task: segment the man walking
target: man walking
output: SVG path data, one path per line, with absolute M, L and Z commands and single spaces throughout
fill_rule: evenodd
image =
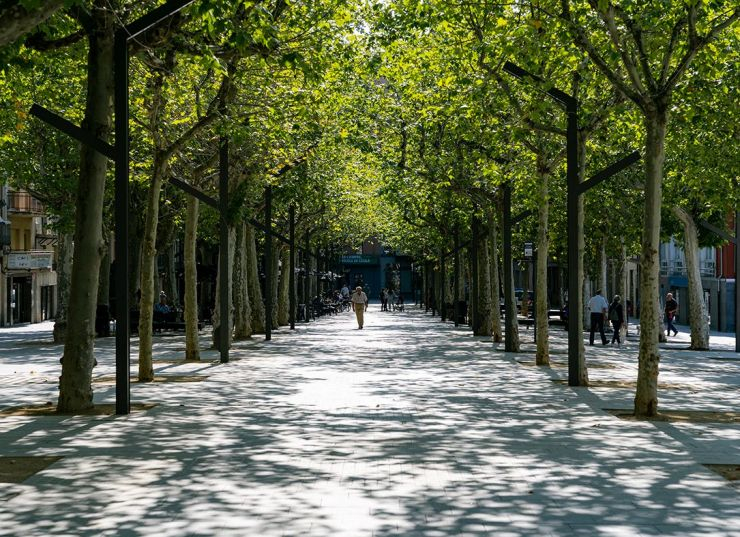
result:
M 601 294 L 601 290 L 597 288 L 595 296 L 594 296 L 589 300 L 588 305 L 590 313 L 590 345 L 594 345 L 594 336 L 596 328 L 598 327 L 603 345 L 607 345 L 607 339 L 605 333 L 604 322 L 609 306 L 608 302 L 606 300 Z
M 674 333 L 674 338 L 678 333 L 678 332 L 673 323 L 677 313 L 678 309 L 678 303 L 673 297 L 672 293 L 667 293 L 666 298 L 665 306 L 665 310 L 666 336 L 670 335 L 671 329 Z
M 364 319 L 364 313 L 368 307 L 368 297 L 362 290 L 362 286 L 357 286 L 354 293 L 352 294 L 351 299 L 353 311 L 355 311 L 359 329 L 363 329 Z

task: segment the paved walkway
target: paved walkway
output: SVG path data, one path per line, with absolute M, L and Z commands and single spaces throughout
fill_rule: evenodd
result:
M 275 333 L 272 343 L 258 340 L 237 344 L 234 362 L 220 366 L 211 350 L 202 364 L 156 363 L 158 374 L 207 375 L 205 382 L 133 385 L 133 401 L 159 403 L 154 409 L 124 417 L 0 417 L 0 455 L 56 455 L 64 458 L 18 485 L 0 484 L 0 535 L 315 536 L 539 536 L 740 535 L 740 490 L 699 463 L 740 463 L 740 424 L 638 423 L 615 419 L 602 408 L 631 408 L 632 388 L 570 388 L 552 381 L 568 377 L 562 364 L 547 370 L 516 362 L 532 360 L 534 346 L 527 342 L 521 354 L 507 355 L 484 340 L 420 312 L 382 313 L 373 306 L 363 331 L 356 330 L 350 313 Z M 732 338 L 715 339 L 720 351 L 692 353 L 680 335 L 663 354 L 661 380 L 679 386 L 661 391 L 662 408 L 738 410 L 739 363 Z M 55 401 L 61 347 L 49 343 L 51 324 L 0 330 L 0 407 Z M 636 375 L 636 341 L 621 348 L 587 347 L 591 379 L 633 381 Z M 157 358 L 170 359 L 182 356 L 182 336 L 157 336 Z M 97 376 L 113 373 L 112 338 L 99 342 Z M 567 360 L 564 331 L 552 333 L 553 360 Z M 96 385 L 96 401 L 113 401 L 114 385 Z

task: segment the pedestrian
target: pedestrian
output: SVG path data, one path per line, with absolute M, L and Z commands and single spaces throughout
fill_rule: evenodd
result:
M 590 313 L 590 345 L 594 345 L 594 337 L 595 331 L 598 327 L 603 345 L 607 345 L 607 339 L 605 333 L 604 321 L 606 317 L 609 305 L 605 298 L 601 294 L 601 290 L 597 289 L 595 295 L 589 300 L 588 305 Z
M 348 299 L 350 294 L 349 288 L 348 287 L 346 283 L 344 283 L 340 291 L 341 295 L 343 299 Z
M 357 286 L 354 293 L 352 294 L 351 299 L 353 311 L 355 311 L 359 329 L 363 329 L 364 319 L 364 312 L 367 311 L 368 305 L 368 297 L 363 291 L 361 286 Z
M 608 313 L 608 317 L 612 324 L 613 330 L 613 334 L 611 342 L 612 346 L 616 342 L 618 346 L 621 346 L 620 331 L 624 321 L 624 309 L 621 303 L 621 298 L 619 295 L 615 295 L 609 307 Z
M 674 338 L 678 333 L 678 332 L 673 323 L 678 311 L 678 303 L 673 297 L 672 293 L 667 293 L 666 298 L 665 309 L 666 335 L 670 335 L 670 331 L 673 330 L 674 332 Z
M 381 311 L 388 311 L 388 290 L 387 288 L 383 288 L 380 295 L 381 301 Z

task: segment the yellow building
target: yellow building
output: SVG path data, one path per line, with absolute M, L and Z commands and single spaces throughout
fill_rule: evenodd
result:
M 43 205 L 27 192 L 10 190 L 5 186 L 0 194 L 0 207 L 0 227 L 5 227 L 5 240 L 0 236 L 1 255 L 0 264 L 0 326 L 9 326 L 20 323 L 34 323 L 53 318 L 57 307 L 57 275 L 54 269 L 56 236 L 48 230 L 48 218 L 45 214 Z

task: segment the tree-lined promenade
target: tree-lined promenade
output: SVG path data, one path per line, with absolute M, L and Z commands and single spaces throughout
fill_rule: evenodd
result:
M 27 114 L 33 102 L 57 113 L 104 143 L 119 144 L 113 137 L 114 32 L 160 5 L 154 1 L 88 0 L 43 3 L 19 0 L 0 4 L 0 97 L 0 165 L 12 186 L 30 191 L 51 210 L 58 235 L 61 311 L 55 336 L 65 344 L 57 409 L 75 412 L 93 406 L 92 380 L 96 308 L 110 304 L 110 278 L 129 278 L 130 295 L 139 312 L 139 381 L 153 381 L 152 337 L 158 256 L 172 256 L 174 242 L 185 243 L 185 358 L 199 360 L 198 311 L 211 306 L 197 289 L 197 250 L 228 247 L 228 320 L 216 315 L 214 335 L 227 326 L 229 340 L 247 338 L 289 324 L 290 289 L 287 248 L 281 244 L 262 268 L 263 235 L 253 222 L 264 217 L 266 188 L 270 188 L 275 233 L 288 234 L 289 210 L 295 208 L 297 238 L 307 244 L 301 262 L 305 272 L 330 269 L 314 251 L 346 250 L 373 236 L 413 256 L 424 269 L 424 294 L 427 302 L 462 301 L 466 281 L 472 282 L 475 332 L 501 342 L 504 333 L 498 305 L 502 280 L 512 265 L 503 263 L 503 211 L 534 213 L 515 229 L 513 244 L 534 241 L 536 252 L 535 322 L 538 332 L 536 363 L 548 366 L 548 262 L 555 262 L 578 277 L 605 283 L 607 259 L 622 267 L 616 291 L 625 296 L 627 257 L 640 256 L 640 342 L 634 413 L 650 416 L 658 412 L 659 339 L 662 335 L 658 248 L 661 237 L 683 236 L 691 301 L 691 348 L 706 349 L 709 343 L 697 257 L 698 247 L 723 240 L 696 226 L 702 220 L 726 230 L 740 198 L 737 101 L 740 58 L 740 10 L 734 2 L 681 1 L 662 3 L 590 1 L 452 2 L 257 1 L 197 0 L 130 41 L 130 265 L 111 267 L 114 238 L 112 168 L 105 153 L 76 142 Z M 636 148 L 642 161 L 578 197 L 572 213 L 584 233 L 574 267 L 567 262 L 566 193 L 567 162 L 576 162 L 579 183 Z M 174 178 L 217 197 L 219 144 L 229 139 L 228 242 L 218 240 L 219 214 L 171 185 Z M 566 147 L 568 113 L 547 96 L 557 88 L 577 101 L 577 144 Z M 453 238 L 474 245 L 475 261 L 441 264 L 440 254 L 454 249 Z M 509 61 L 536 76 L 514 79 L 503 68 Z M 180 294 L 169 267 L 164 277 L 171 297 Z M 576 320 L 583 308 L 575 296 L 568 307 Z M 310 280 L 304 299 L 319 293 L 317 282 Z M 507 329 L 516 351 L 516 322 Z M 260 272 L 269 275 L 270 288 L 261 287 Z M 589 382 L 585 362 L 579 373 L 583 384 Z M 505 189 L 511 191 L 511 206 L 504 207 Z M 267 319 L 265 304 L 276 305 Z

